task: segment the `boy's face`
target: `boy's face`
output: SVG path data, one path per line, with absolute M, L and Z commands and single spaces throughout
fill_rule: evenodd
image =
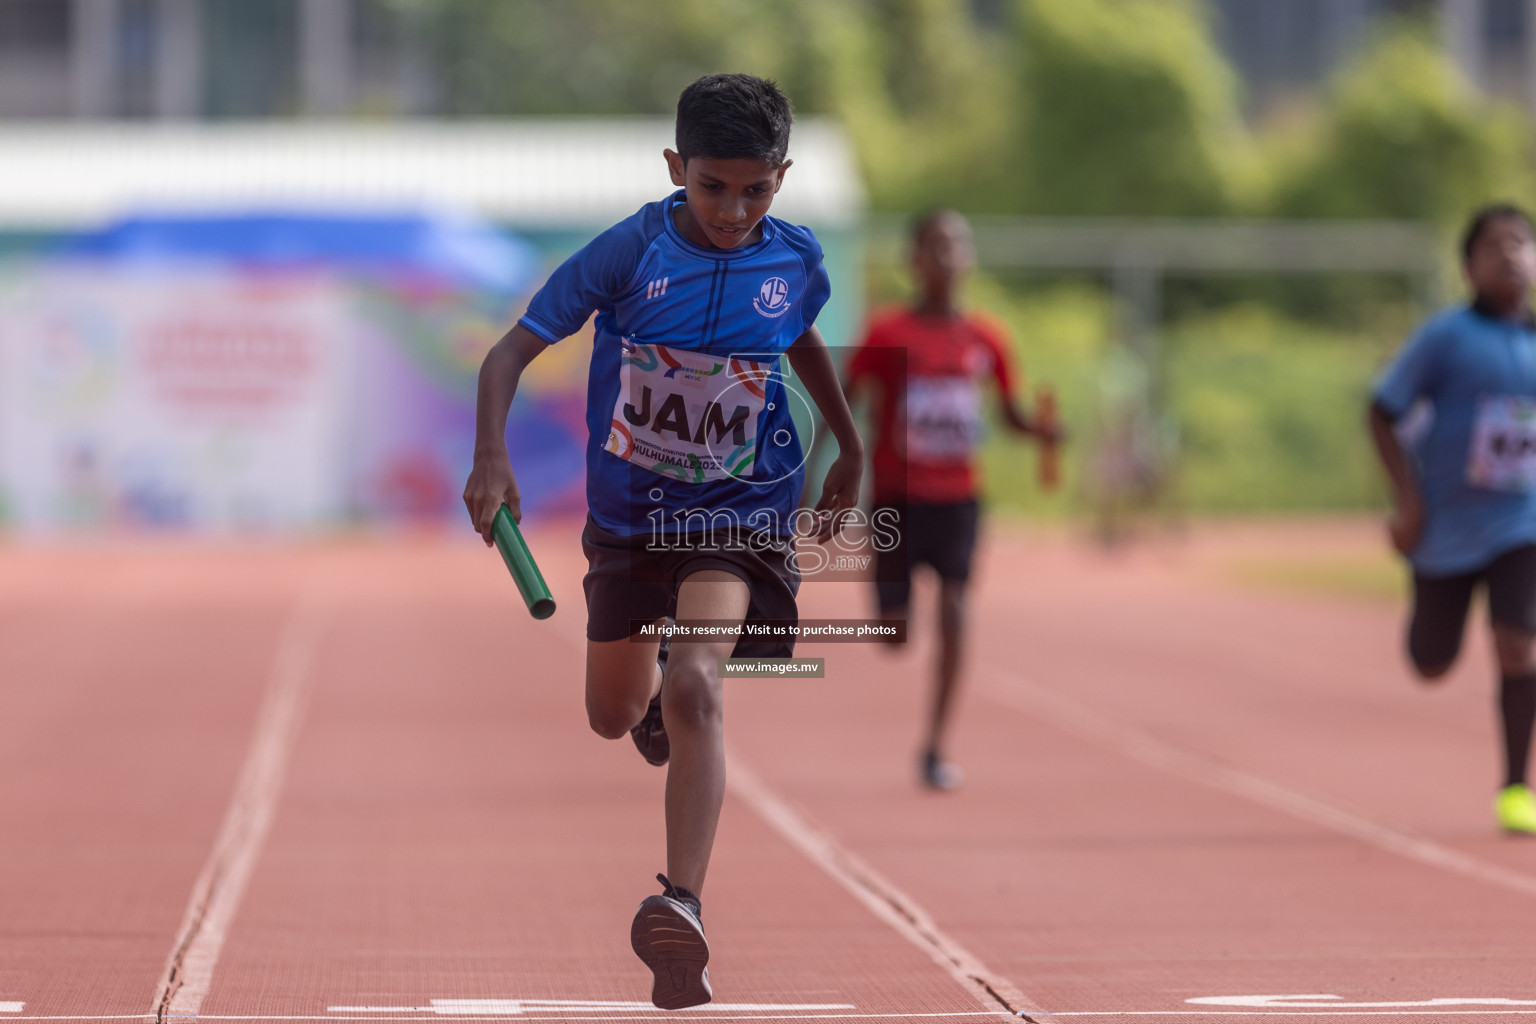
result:
M 913 269 L 928 292 L 951 289 L 975 264 L 975 255 L 971 231 L 968 222 L 960 214 L 946 213 L 929 222 L 914 241 L 912 253 Z
M 672 183 L 685 189 L 687 202 L 678 226 L 688 240 L 706 247 L 730 249 L 757 239 L 757 226 L 768 211 L 791 161 L 778 165 L 755 159 L 720 159 L 693 157 L 685 163 L 675 151 L 665 150 Z
M 1529 225 L 1520 217 L 1501 217 L 1485 225 L 1472 247 L 1464 266 L 1467 279 L 1476 293 L 1501 305 L 1512 307 L 1524 302 L 1536 283 L 1536 244 Z

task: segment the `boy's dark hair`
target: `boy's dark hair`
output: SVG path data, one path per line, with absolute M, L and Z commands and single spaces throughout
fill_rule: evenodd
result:
M 1474 247 L 1486 228 L 1493 223 L 1501 220 L 1514 219 L 1522 221 L 1532 233 L 1536 236 L 1536 224 L 1528 212 L 1516 204 L 1507 202 L 1500 202 L 1484 206 L 1476 211 L 1469 221 L 1462 235 L 1461 250 L 1463 261 L 1469 261 Z
M 928 230 L 940 221 L 948 217 L 964 217 L 957 209 L 949 206 L 932 206 L 921 211 L 913 217 L 910 223 L 910 230 L 909 239 L 914 246 L 920 244 Z
M 677 151 L 685 163 L 691 158 L 760 160 L 774 167 L 782 165 L 786 158 L 793 115 L 789 99 L 774 83 L 751 75 L 733 73 L 709 75 L 699 78 L 683 91 L 677 105 L 676 128 Z

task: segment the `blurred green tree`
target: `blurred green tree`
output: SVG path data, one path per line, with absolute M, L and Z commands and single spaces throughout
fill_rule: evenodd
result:
M 969 0 L 657 0 L 641 5 L 615 0 L 386 0 L 429 48 L 436 84 L 435 108 L 448 116 L 671 113 L 680 89 L 701 74 L 741 69 L 780 81 L 801 113 L 840 117 L 855 140 L 877 208 L 902 209 L 931 202 L 956 202 L 974 209 L 986 192 L 975 187 L 977 177 L 1001 180 L 996 163 L 999 137 L 1013 130 L 1007 70 L 1009 41 L 1003 33 L 979 28 Z
M 1096 216 L 1190 216 L 1239 213 L 1313 217 L 1423 217 L 1450 221 L 1491 196 L 1532 197 L 1529 130 L 1513 109 L 1481 100 L 1462 82 L 1427 30 L 1401 27 L 1380 34 L 1295 125 L 1271 125 L 1256 139 L 1242 124 L 1236 75 L 1214 42 L 1208 11 L 1199 0 L 1003 0 L 986 7 L 972 0 L 565 0 L 372 0 L 393 7 L 428 49 L 436 93 L 432 107 L 447 116 L 671 113 L 678 92 L 698 74 L 743 69 L 779 80 L 803 114 L 835 115 L 846 126 L 859 153 L 875 210 L 905 211 L 943 202 L 971 212 Z
M 871 0 L 847 6 L 862 8 L 864 29 L 873 43 L 862 64 L 863 89 L 877 89 L 886 97 L 883 103 L 862 102 L 862 112 L 834 106 L 854 134 L 864 161 L 875 207 L 908 211 L 941 203 L 974 212 L 995 209 L 1016 177 L 1007 157 L 1016 149 L 1016 119 L 1012 112 L 1008 72 L 1012 43 L 1004 33 L 987 31 L 977 24 L 970 0 Z
M 781 16 L 792 4 L 777 2 L 756 4 L 746 0 L 659 0 L 641 5 L 620 0 L 568 0 L 559 4 L 540 0 L 388 0 L 424 38 L 431 55 L 437 93 L 435 107 L 446 115 L 628 114 L 669 112 L 683 86 L 702 73 L 766 61 L 775 74 L 795 26 Z
M 1522 116 L 1509 105 L 1479 97 L 1458 74 L 1453 63 L 1423 27 L 1408 23 L 1386 30 L 1335 78 L 1317 116 L 1297 130 L 1274 141 L 1272 211 L 1285 217 L 1384 217 L 1430 219 L 1446 224 L 1458 223 L 1473 208 L 1494 198 L 1528 199 L 1532 192 L 1529 167 L 1530 133 Z
M 1236 77 L 1216 47 L 1202 8 L 1192 0 L 1018 0 L 1019 59 L 1020 179 L 1015 210 L 1042 214 L 1159 216 L 1218 214 L 1232 208 L 1249 145 L 1242 127 Z

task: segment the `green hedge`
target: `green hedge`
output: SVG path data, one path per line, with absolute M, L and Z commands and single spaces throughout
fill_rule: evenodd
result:
M 1248 305 L 1206 314 L 1163 328 L 1152 381 L 1160 416 L 1160 439 L 1174 451 L 1169 498 L 1174 506 L 1191 513 L 1335 512 L 1379 507 L 1384 492 L 1365 426 L 1365 410 L 1373 378 L 1398 344 L 1396 326 L 1368 335 L 1287 320 L 1262 306 Z M 1009 434 L 996 420 L 982 452 L 987 494 L 994 510 L 1037 518 L 1084 516 L 1094 508 L 1093 453 L 1106 436 L 1108 411 L 1136 390 L 1130 364 L 1114 339 L 1114 320 L 1107 293 L 1087 284 L 1018 290 L 980 279 L 971 290 L 970 305 L 1000 318 L 1011 332 L 1014 353 L 1031 391 L 1042 381 L 1055 389 L 1072 440 L 1063 453 L 1064 484 L 1056 493 L 1043 493 L 1039 487 L 1035 445 Z

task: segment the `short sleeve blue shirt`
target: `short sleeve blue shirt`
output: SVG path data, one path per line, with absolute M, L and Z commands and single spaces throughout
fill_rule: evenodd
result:
M 608 229 L 562 264 L 533 298 L 519 323 L 550 344 L 575 333 L 595 311 L 595 336 L 587 394 L 587 499 L 592 518 L 604 530 L 627 537 L 676 527 L 690 511 L 727 516 L 744 528 L 789 536 L 803 484 L 804 461 L 791 406 L 808 404 L 803 391 L 788 382 L 785 352 L 812 324 L 831 293 L 820 247 L 810 230 L 765 216 L 759 241 L 731 250 L 700 247 L 683 238 L 672 217 L 684 194 L 678 192 Z
M 1374 401 L 1390 418 L 1399 419 L 1420 402 L 1429 404 L 1429 427 L 1411 442 L 1409 453 L 1415 460 L 1426 513 L 1424 534 L 1410 558 L 1416 571 L 1432 577 L 1475 571 L 1509 549 L 1536 542 L 1536 331 L 1531 323 L 1502 320 L 1471 307 L 1458 307 L 1436 314 L 1404 345 L 1376 384 Z

